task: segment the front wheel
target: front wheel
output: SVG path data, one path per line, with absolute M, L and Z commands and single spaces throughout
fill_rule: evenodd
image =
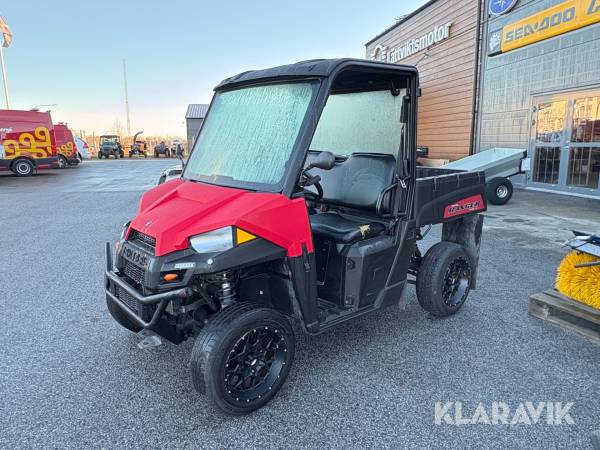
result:
M 199 334 L 192 350 L 191 363 L 192 380 L 196 390 L 207 395 L 210 402 L 225 413 L 236 415 L 246 414 L 263 406 L 273 398 L 282 386 L 290 370 L 294 355 L 295 340 L 292 328 L 287 318 L 274 309 L 246 302 L 232 305 L 217 313 Z
M 486 183 L 486 197 L 489 202 L 495 205 L 503 205 L 507 203 L 512 196 L 513 192 L 513 185 L 511 181 L 507 178 L 494 178 Z
M 436 244 L 429 249 L 423 258 L 417 276 L 416 291 L 419 304 L 427 311 L 436 316 L 443 317 L 456 313 L 462 306 L 466 300 L 470 290 L 472 275 L 471 262 L 463 247 L 455 243 L 443 241 Z
M 12 172 L 18 177 L 24 177 L 31 176 L 34 171 L 34 166 L 32 162 L 26 159 L 17 159 L 13 164 L 11 168 Z

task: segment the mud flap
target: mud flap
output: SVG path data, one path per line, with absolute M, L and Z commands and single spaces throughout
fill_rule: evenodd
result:
M 463 246 L 471 261 L 472 268 L 471 285 L 472 290 L 476 289 L 478 267 L 483 221 L 483 216 L 480 214 L 468 215 L 455 220 L 443 223 L 442 238 L 443 241 L 453 242 Z

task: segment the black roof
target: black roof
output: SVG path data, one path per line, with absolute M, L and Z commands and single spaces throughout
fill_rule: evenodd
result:
M 336 71 L 340 66 L 345 65 L 359 66 L 375 68 L 384 68 L 394 70 L 406 69 L 408 66 L 371 61 L 363 59 L 341 58 L 337 59 L 318 59 L 302 61 L 297 63 L 279 66 L 267 69 L 247 71 L 225 79 L 215 87 L 215 91 L 222 90 L 245 84 L 250 84 L 254 82 L 285 78 L 289 79 L 314 77 L 319 78 L 326 78 Z

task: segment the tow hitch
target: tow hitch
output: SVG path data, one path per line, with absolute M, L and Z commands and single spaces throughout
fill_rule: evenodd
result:
M 147 329 L 144 329 L 136 334 L 142 339 L 137 344 L 139 348 L 143 350 L 146 349 L 160 346 L 162 344 L 162 340 L 160 336 L 152 331 Z

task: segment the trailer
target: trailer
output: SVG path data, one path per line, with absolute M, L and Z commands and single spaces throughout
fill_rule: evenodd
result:
M 513 185 L 509 178 L 510 177 L 524 172 L 528 162 L 526 150 L 513 148 L 493 148 L 461 159 L 442 166 L 445 169 L 475 172 L 484 171 L 486 180 L 486 196 L 489 202 L 496 205 L 502 205 L 507 203 L 512 196 L 513 190 Z

